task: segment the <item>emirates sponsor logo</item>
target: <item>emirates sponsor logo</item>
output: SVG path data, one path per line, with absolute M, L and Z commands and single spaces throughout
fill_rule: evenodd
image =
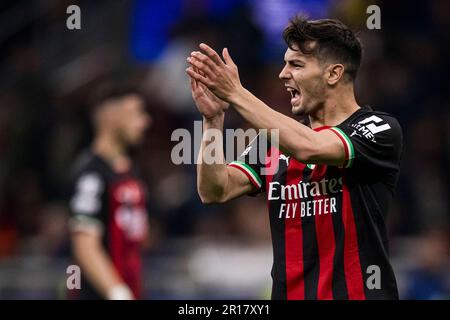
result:
M 292 200 L 301 199 L 323 195 L 325 196 L 342 192 L 342 178 L 334 178 L 330 179 L 322 179 L 321 181 L 317 181 L 305 182 L 301 181 L 297 184 L 283 185 L 276 181 L 269 183 L 268 194 L 268 200 Z
M 119 228 L 124 231 L 127 236 L 129 240 L 136 241 L 140 241 L 144 239 L 146 235 L 147 231 L 147 214 L 146 210 L 142 207 L 136 207 L 120 206 L 115 213 L 115 217 L 116 223 Z
M 114 193 L 114 196 L 117 201 L 121 203 L 136 204 L 142 201 L 143 197 L 143 195 L 140 186 L 136 182 L 132 181 L 128 181 L 118 186 Z
M 301 218 L 319 215 L 324 215 L 337 212 L 337 195 L 342 193 L 342 178 L 333 178 L 331 179 L 323 179 L 320 181 L 305 182 L 301 181 L 297 184 L 283 185 L 276 181 L 269 183 L 268 196 L 268 201 L 289 200 L 302 200 L 289 203 L 281 203 L 278 217 L 281 219 Z M 325 198 L 321 196 L 327 196 Z
M 126 181 L 117 186 L 113 193 L 114 199 L 118 205 L 114 213 L 117 226 L 125 233 L 129 240 L 134 241 L 139 241 L 143 240 L 147 232 L 147 213 L 143 204 L 144 200 L 144 195 L 140 185 L 134 181 Z

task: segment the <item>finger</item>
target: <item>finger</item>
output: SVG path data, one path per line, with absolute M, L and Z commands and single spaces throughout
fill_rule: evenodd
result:
M 215 76 L 215 73 L 213 73 L 209 66 L 204 63 L 196 58 L 197 57 L 189 57 L 188 56 L 187 61 L 192 67 L 194 67 L 202 72 L 204 76 L 211 77 L 211 78 Z
M 193 67 L 194 72 L 195 72 L 206 78 L 206 76 L 204 72 L 195 67 Z M 206 87 L 205 85 L 197 81 L 196 80 L 197 88 L 200 88 L 205 89 Z
M 188 75 L 189 76 L 189 80 L 191 88 L 191 91 L 195 92 L 197 89 L 197 81 L 195 79 Z
M 194 71 L 195 72 L 206 78 L 206 76 L 204 72 L 194 66 L 192 66 L 192 67 Z M 207 87 L 203 84 L 195 80 L 197 86 L 197 90 L 202 89 L 207 89 Z
M 215 64 L 219 65 L 219 66 L 224 64 L 224 63 L 221 58 L 217 53 L 217 52 L 207 45 L 203 43 L 202 42 L 199 46 L 204 52 L 207 56 L 213 60 Z
M 206 76 L 203 71 L 200 70 L 194 66 L 193 65 L 193 70 L 197 73 L 198 73 L 203 76 Z
M 210 57 L 198 51 L 194 51 L 191 53 L 191 57 L 196 59 L 200 61 L 206 65 L 210 68 L 212 72 L 217 73 L 215 74 L 219 73 L 217 70 L 218 67 Z
M 206 76 L 204 72 L 200 70 L 196 67 L 192 67 L 193 71 L 205 77 L 206 79 Z M 201 83 L 194 79 L 195 82 L 195 86 L 197 90 L 201 87 L 205 87 Z
M 223 57 L 225 61 L 225 62 L 227 65 L 236 66 L 236 65 L 231 57 L 227 48 L 224 48 L 222 52 Z
M 210 80 L 204 76 L 201 75 L 195 72 L 192 67 L 190 67 L 186 69 L 187 74 L 194 79 L 200 83 L 204 85 L 209 88 L 213 85 L 212 84 Z
M 204 76 L 206 76 L 204 72 L 202 71 L 197 69 L 196 71 L 194 68 L 194 72 L 195 71 L 201 75 Z

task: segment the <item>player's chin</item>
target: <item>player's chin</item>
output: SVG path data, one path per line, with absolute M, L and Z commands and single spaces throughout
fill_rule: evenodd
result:
M 130 145 L 133 146 L 137 146 L 141 145 L 144 141 L 144 135 L 136 135 L 132 137 L 130 137 L 129 142 Z
M 296 104 L 297 105 L 292 105 L 291 111 L 293 115 L 303 115 L 305 114 L 305 110 L 303 106 L 299 104 L 298 105 Z

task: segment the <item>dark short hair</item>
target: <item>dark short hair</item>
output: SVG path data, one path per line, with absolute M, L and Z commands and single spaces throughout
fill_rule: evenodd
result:
M 355 81 L 362 57 L 362 49 L 361 42 L 349 28 L 339 20 L 333 19 L 308 20 L 303 16 L 295 16 L 290 22 L 283 32 L 283 37 L 288 47 L 294 50 L 300 50 L 302 53 L 315 56 L 320 61 L 330 61 L 343 64 L 346 76 L 348 75 L 347 79 Z M 308 46 L 309 41 L 317 42 L 315 46 Z
M 95 113 L 99 107 L 105 104 L 105 102 L 123 98 L 130 95 L 137 95 L 143 97 L 142 92 L 135 86 L 131 84 L 120 81 L 115 81 L 112 80 L 108 81 L 104 81 L 97 85 L 90 95 L 88 99 L 88 107 L 91 114 Z

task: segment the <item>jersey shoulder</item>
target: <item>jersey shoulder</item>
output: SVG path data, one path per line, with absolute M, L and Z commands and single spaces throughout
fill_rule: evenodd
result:
M 355 114 L 351 116 L 344 122 L 348 125 L 357 124 L 363 124 L 370 127 L 370 123 L 375 125 L 378 126 L 386 124 L 392 127 L 400 127 L 398 120 L 392 115 L 386 112 L 374 110 L 370 107 L 366 106 L 355 112 Z M 387 128 L 387 126 L 384 127 Z
M 350 134 L 357 134 L 374 141 L 377 137 L 384 138 L 392 138 L 402 141 L 402 129 L 397 119 L 392 115 L 388 113 L 372 109 L 372 107 L 366 106 L 356 112 L 340 125 L 338 127 Z
M 98 175 L 100 178 L 105 179 L 107 178 L 111 171 L 107 164 L 97 155 L 90 150 L 85 150 L 77 157 L 71 169 L 71 177 L 74 179 L 85 174 L 89 174 L 90 173 Z

